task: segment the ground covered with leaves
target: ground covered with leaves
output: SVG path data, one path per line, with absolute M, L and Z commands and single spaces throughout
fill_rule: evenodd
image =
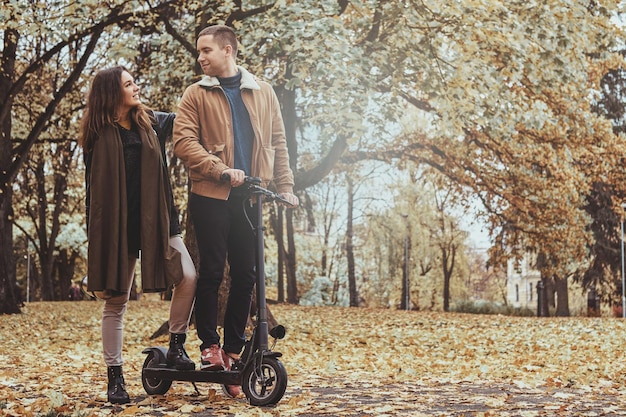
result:
M 613 318 L 530 318 L 367 309 L 270 305 L 271 310 L 278 321 L 287 327 L 287 336 L 276 345 L 289 376 L 286 394 L 276 407 L 252 407 L 244 398 L 232 400 L 224 396 L 218 384 L 197 383 L 199 393 L 188 382 L 175 382 L 165 396 L 147 396 L 141 384 L 141 369 L 145 356 L 142 351 L 146 346 L 167 345 L 167 336 L 150 341 L 149 336 L 167 319 L 169 304 L 146 296 L 140 301 L 130 303 L 125 322 L 124 365 L 127 387 L 132 399 L 131 404 L 113 406 L 105 400 L 106 373 L 101 353 L 100 318 L 102 303 L 98 301 L 29 303 L 20 315 L 0 316 L 0 416 L 102 416 L 106 415 L 159 416 L 260 416 L 481 416 L 626 415 L 626 390 L 623 385 L 626 372 L 626 321 Z M 198 341 L 192 328 L 186 348 L 194 361 L 199 362 Z

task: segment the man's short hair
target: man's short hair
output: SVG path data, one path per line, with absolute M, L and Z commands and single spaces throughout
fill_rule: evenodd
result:
M 238 49 L 237 37 L 234 31 L 231 27 L 224 25 L 214 25 L 203 28 L 198 35 L 198 39 L 203 36 L 212 35 L 214 39 L 221 48 L 223 48 L 227 45 L 231 45 L 233 52 L 233 56 L 236 57 Z

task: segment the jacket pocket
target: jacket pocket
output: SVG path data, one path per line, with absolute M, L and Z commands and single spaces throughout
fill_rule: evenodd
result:
M 209 155 L 219 158 L 222 162 L 226 164 L 225 151 L 225 144 L 209 144 L 201 143 Z M 207 175 L 205 170 L 209 167 L 203 163 L 201 163 L 202 168 L 194 169 L 190 169 L 189 174 L 190 178 L 194 181 L 207 180 Z M 210 168 L 216 163 L 211 157 L 210 164 Z

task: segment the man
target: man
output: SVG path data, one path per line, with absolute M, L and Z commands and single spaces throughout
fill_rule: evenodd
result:
M 173 138 L 175 154 L 189 167 L 192 182 L 189 209 L 196 235 L 200 259 L 195 309 L 198 334 L 201 341 L 201 369 L 211 371 L 229 369 L 239 356 L 245 343 L 245 330 L 255 282 L 255 260 L 256 242 L 244 209 L 254 225 L 256 213 L 250 206 L 243 184 L 245 176 L 261 177 L 264 183 L 273 182 L 279 194 L 296 207 L 299 202 L 293 191 L 293 174 L 290 168 L 283 122 L 278 100 L 274 91 L 268 83 L 256 79 L 247 71 L 236 64 L 237 39 L 233 29 L 223 25 L 213 25 L 202 30 L 197 38 L 198 61 L 205 75 L 202 80 L 188 87 L 182 97 L 175 121 Z M 227 255 L 229 260 L 231 282 L 224 320 L 224 343 L 220 348 L 220 336 L 216 333 L 218 294 Z M 239 386 L 228 386 L 227 394 L 234 397 L 242 393 Z M 229 181 L 222 180 L 224 174 L 228 174 Z

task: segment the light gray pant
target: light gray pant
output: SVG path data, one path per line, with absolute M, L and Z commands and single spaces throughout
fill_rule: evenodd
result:
M 192 260 L 180 236 L 170 237 L 169 244 L 181 253 L 183 276 L 182 281 L 174 287 L 170 308 L 169 327 L 170 333 L 186 333 L 194 302 L 197 279 L 196 271 Z M 104 359 L 107 366 L 119 366 L 123 365 L 122 352 L 123 330 L 123 320 L 130 294 L 130 288 L 128 293 L 113 297 L 105 300 L 102 317 L 102 339 Z M 132 284 L 137 259 L 133 257 L 129 259 L 129 269 L 127 273 L 127 278 Z

